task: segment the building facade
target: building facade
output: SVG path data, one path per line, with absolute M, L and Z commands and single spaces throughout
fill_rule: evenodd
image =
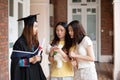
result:
M 119 12 L 120 6 L 120 0 L 71 0 L 0 0 L 0 49 L 0 80 L 9 80 L 10 74 L 10 56 L 12 51 L 12 47 L 17 38 L 19 37 L 22 31 L 23 27 L 23 23 L 18 23 L 17 20 L 18 18 L 26 16 L 30 14 L 40 13 L 40 16 L 38 16 L 39 26 L 39 41 L 41 41 L 43 37 L 46 39 L 47 43 L 49 43 L 50 39 L 53 34 L 52 35 L 53 28 L 56 23 L 60 21 L 64 21 L 68 23 L 71 21 L 76 19 L 80 21 L 83 25 L 88 34 L 92 39 L 95 47 L 94 46 L 95 51 L 96 61 L 101 62 L 114 62 L 114 72 L 113 74 L 114 80 L 119 80 L 120 71 L 119 66 L 120 68 L 119 61 L 119 52 L 120 52 L 118 43 L 119 45 L 120 35 L 119 37 L 120 32 L 119 23 L 118 21 L 120 21 L 119 15 L 120 11 Z M 43 58 L 42 66 L 47 77 L 49 77 L 49 66 L 46 66 L 46 64 L 49 65 L 49 63 L 47 59 L 48 56 L 46 54 L 43 54 L 44 60 Z M 45 53 L 45 49 L 44 52 Z

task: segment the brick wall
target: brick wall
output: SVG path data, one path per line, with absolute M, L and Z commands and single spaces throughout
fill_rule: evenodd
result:
M 109 55 L 113 54 L 113 36 L 109 36 L 109 31 L 113 31 L 113 14 L 112 7 L 113 9 L 112 4 L 112 0 L 101 0 L 101 30 L 102 28 L 103 32 L 101 32 L 101 51 L 102 55 Z
M 8 80 L 8 0 L 0 0 L 0 80 Z
M 60 21 L 64 21 L 67 22 L 67 0 L 54 0 L 54 22 L 55 24 Z

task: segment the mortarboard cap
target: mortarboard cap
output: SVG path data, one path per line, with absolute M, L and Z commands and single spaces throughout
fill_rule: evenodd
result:
M 22 21 L 23 20 L 25 25 L 34 24 L 32 23 L 37 22 L 37 15 L 38 15 L 40 14 L 36 14 L 34 15 L 30 15 L 26 17 L 18 19 L 18 21 Z

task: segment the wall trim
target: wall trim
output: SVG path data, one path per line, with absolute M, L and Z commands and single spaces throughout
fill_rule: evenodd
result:
M 99 63 L 100 62 L 113 62 L 113 56 L 111 55 L 101 55 Z
M 99 23 L 98 32 L 99 30 L 98 35 L 98 46 L 97 44 L 98 50 L 98 60 L 100 63 L 101 50 L 101 42 L 102 44 L 101 39 L 101 0 L 99 0 L 99 13 L 98 18 L 99 16 L 99 22 L 98 20 Z
M 44 2 L 40 3 L 34 2 L 35 3 L 30 3 L 30 5 L 51 5 L 48 3 L 44 3 L 46 2 L 42 3 Z
M 120 3 L 120 0 L 113 0 L 113 3 Z

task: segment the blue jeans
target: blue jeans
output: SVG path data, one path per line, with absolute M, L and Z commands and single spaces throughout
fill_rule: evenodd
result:
M 73 77 L 53 77 L 49 80 L 73 80 Z

